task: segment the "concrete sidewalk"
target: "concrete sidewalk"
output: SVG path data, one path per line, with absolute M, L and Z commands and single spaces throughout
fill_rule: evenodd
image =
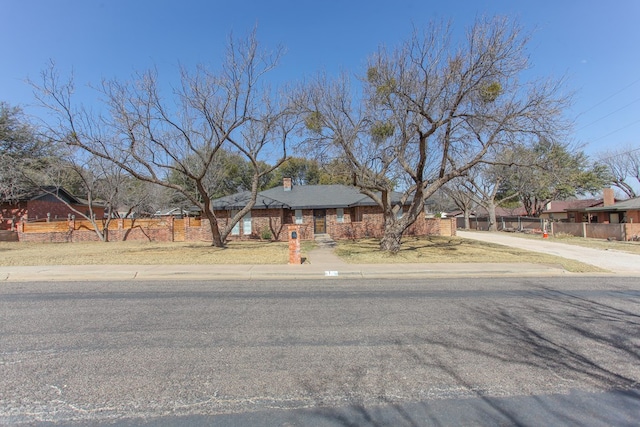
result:
M 484 264 L 378 264 L 372 265 L 345 264 L 339 265 L 318 263 L 298 265 L 93 265 L 23 266 L 0 267 L 0 282 L 55 281 L 107 281 L 212 280 L 288 280 L 357 278 L 362 279 L 433 278 L 454 277 L 490 277 L 553 276 L 567 274 L 565 270 L 551 266 L 524 263 Z

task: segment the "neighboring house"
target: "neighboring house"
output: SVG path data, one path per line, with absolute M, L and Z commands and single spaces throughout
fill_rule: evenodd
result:
M 5 202 L 0 204 L 0 223 L 3 228 L 7 229 L 11 228 L 11 224 L 21 221 L 31 221 L 40 220 L 45 221 L 59 219 L 65 219 L 70 215 L 78 215 L 65 202 L 84 214 L 89 215 L 89 207 L 88 203 L 72 195 L 63 188 L 51 187 L 42 187 L 27 195 L 15 203 L 11 203 Z M 94 206 L 93 210 L 96 216 L 100 218 L 104 217 L 104 208 L 101 206 Z
M 603 206 L 586 208 L 585 210 L 589 215 L 591 222 L 616 224 L 619 223 L 631 223 L 636 224 L 640 223 L 640 197 L 608 204 L 604 204 Z
M 293 186 L 290 178 L 285 178 L 282 186 L 259 192 L 254 207 L 236 224 L 231 233 L 230 238 L 264 237 L 266 233 L 275 239 L 284 239 L 287 233 L 286 226 L 290 224 L 300 225 L 301 238 L 310 239 L 319 234 L 329 234 L 333 239 L 371 237 L 378 237 L 382 235 L 384 220 L 381 208 L 370 198 L 362 193 L 355 187 L 342 185 L 311 185 Z M 213 210 L 221 226 L 225 225 L 235 214 L 245 206 L 250 199 L 250 192 L 241 192 L 212 201 Z M 430 234 L 424 216 L 423 214 L 409 230 L 407 234 L 425 235 Z M 400 193 L 393 193 L 392 203 L 400 204 Z
M 613 189 L 604 189 L 603 194 L 603 203 L 598 206 L 587 207 L 580 211 L 576 212 L 576 218 L 583 218 L 575 224 L 568 223 L 560 224 L 552 228 L 552 233 L 564 233 L 582 237 L 626 241 L 631 240 L 640 241 L 640 198 L 635 198 L 622 201 L 615 201 Z
M 190 216 L 199 215 L 200 213 L 199 209 L 193 208 L 190 210 L 182 208 L 176 207 L 174 208 L 170 208 L 156 211 L 152 216 L 155 217 L 186 217 Z
M 556 221 L 567 222 L 588 222 L 588 217 L 585 210 L 588 208 L 602 206 L 603 204 L 603 199 L 577 199 L 573 200 L 552 201 L 548 203 L 540 214 L 540 218 Z
M 575 199 L 573 200 L 566 200 L 552 201 L 546 204 L 539 217 L 541 219 L 564 222 L 588 222 L 588 218 L 586 210 L 587 208 L 603 206 L 603 199 Z M 496 218 L 506 217 L 508 218 L 517 217 L 526 217 L 528 216 L 525 208 L 521 206 L 513 208 L 496 207 Z M 470 218 L 484 218 L 488 216 L 487 210 L 482 207 L 478 207 L 472 211 Z M 460 209 L 447 213 L 447 216 L 458 217 L 463 217 L 463 213 Z

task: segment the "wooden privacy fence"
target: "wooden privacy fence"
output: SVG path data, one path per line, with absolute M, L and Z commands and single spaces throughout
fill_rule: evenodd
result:
M 113 219 L 108 222 L 104 220 L 97 220 L 96 224 L 99 232 L 105 232 L 108 241 L 144 240 L 149 241 L 185 241 L 188 228 L 202 228 L 201 220 L 192 218 L 180 219 L 168 217 L 167 218 L 133 219 Z M 45 242 L 62 242 L 95 241 L 99 239 L 93 224 L 88 220 L 67 219 L 69 220 L 42 222 L 21 222 L 16 225 L 20 241 Z

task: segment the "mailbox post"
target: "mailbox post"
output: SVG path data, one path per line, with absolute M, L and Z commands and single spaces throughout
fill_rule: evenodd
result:
M 289 249 L 289 264 L 301 264 L 300 245 L 300 230 L 298 225 L 288 225 Z

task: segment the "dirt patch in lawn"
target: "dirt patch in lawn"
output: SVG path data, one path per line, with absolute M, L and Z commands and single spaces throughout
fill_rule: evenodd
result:
M 530 263 L 562 266 L 565 270 L 573 272 L 603 272 L 597 267 L 560 257 L 522 250 L 494 244 L 456 237 L 431 237 L 427 238 L 407 238 L 403 240 L 401 249 L 395 256 L 379 250 L 379 241 L 374 239 L 366 239 L 355 241 L 339 241 L 335 253 L 348 263 L 359 264 L 398 263 L 518 263 L 525 262 Z
M 225 249 L 212 247 L 210 243 L 146 242 L 112 242 L 46 243 L 0 242 L 0 265 L 9 266 L 52 265 L 93 265 L 124 264 L 153 265 L 226 264 L 286 264 L 288 260 L 288 244 L 283 242 L 250 241 L 246 242 L 230 242 Z

